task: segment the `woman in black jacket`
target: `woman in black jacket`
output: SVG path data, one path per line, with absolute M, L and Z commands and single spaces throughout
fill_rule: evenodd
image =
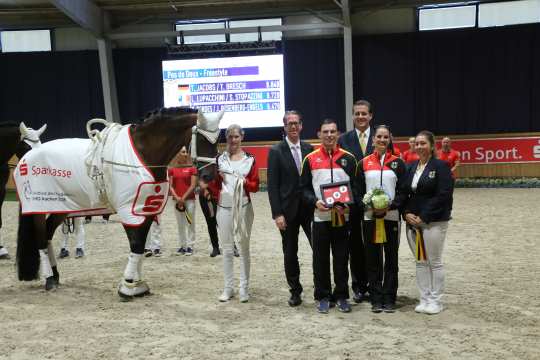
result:
M 408 224 L 406 233 L 409 244 L 416 257 L 416 267 L 417 283 L 420 293 L 420 303 L 414 310 L 419 313 L 438 314 L 443 310 L 441 299 L 443 294 L 445 277 L 442 256 L 448 223 L 450 219 L 453 184 L 448 164 L 436 158 L 435 140 L 433 134 L 428 131 L 421 131 L 415 138 L 415 150 L 419 157 L 419 161 L 413 162 L 408 170 L 404 191 L 408 195 L 404 211 L 404 218 Z

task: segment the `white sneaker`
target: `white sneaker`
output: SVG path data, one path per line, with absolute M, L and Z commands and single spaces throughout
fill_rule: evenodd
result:
M 249 294 L 248 290 L 246 289 L 241 288 L 239 291 L 239 300 L 241 303 L 245 303 L 248 302 L 250 297 Z
M 424 309 L 424 313 L 426 314 L 433 315 L 438 314 L 443 311 L 443 307 L 442 304 L 438 303 L 428 303 Z
M 227 289 L 224 289 L 222 294 L 218 297 L 218 300 L 221 302 L 226 302 L 230 300 L 230 299 L 234 297 L 234 291 L 231 289 L 229 288 L 225 288 Z
M 425 313 L 425 308 L 426 310 L 427 303 L 421 301 L 415 308 L 415 312 L 420 313 Z

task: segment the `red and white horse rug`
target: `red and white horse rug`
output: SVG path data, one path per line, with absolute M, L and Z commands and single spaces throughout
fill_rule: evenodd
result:
M 129 125 L 109 124 L 102 132 L 90 139 L 60 139 L 51 141 L 29 151 L 19 162 L 14 172 L 14 178 L 23 214 L 64 213 L 74 215 L 83 212 L 116 211 L 125 225 L 137 226 L 143 223 L 146 217 L 161 213 L 166 203 L 169 185 L 167 181 L 156 182 L 152 173 L 143 163 L 132 142 Z

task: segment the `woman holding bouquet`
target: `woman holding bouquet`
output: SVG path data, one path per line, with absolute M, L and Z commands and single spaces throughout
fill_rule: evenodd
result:
M 374 150 L 372 154 L 366 157 L 359 163 L 358 172 L 359 189 L 364 198 L 365 207 L 363 233 L 366 249 L 366 253 L 369 287 L 373 313 L 383 312 L 394 313 L 398 284 L 398 261 L 400 208 L 404 198 L 400 190 L 405 180 L 406 167 L 402 159 L 392 153 L 390 148 L 391 134 L 389 128 L 384 125 L 379 125 L 375 130 L 373 138 Z
M 407 198 L 404 208 L 404 217 L 407 223 L 407 238 L 410 246 L 416 257 L 416 271 L 417 283 L 420 293 L 420 303 L 414 310 L 419 313 L 434 314 L 440 313 L 443 309 L 441 299 L 443 294 L 445 277 L 442 259 L 442 255 L 451 209 L 451 202 L 453 190 L 453 184 L 450 169 L 445 162 L 436 158 L 435 142 L 434 135 L 428 131 L 421 131 L 415 138 L 415 150 L 420 159 L 412 164 L 408 170 L 404 191 L 406 192 Z

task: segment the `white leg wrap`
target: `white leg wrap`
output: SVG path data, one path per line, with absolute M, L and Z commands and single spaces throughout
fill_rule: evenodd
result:
M 128 262 L 124 273 L 124 279 L 129 280 L 138 281 L 140 280 L 139 271 L 139 264 L 141 263 L 142 259 L 142 254 L 139 254 L 131 253 L 128 258 Z
M 46 279 L 52 276 L 53 276 L 53 274 L 51 264 L 49 259 L 48 250 L 42 250 L 40 249 L 39 251 L 41 263 L 41 273 L 43 278 Z
M 53 246 L 51 242 L 48 242 L 48 246 L 47 250 L 48 252 L 48 256 L 50 263 L 51 267 L 56 267 L 57 265 L 56 258 L 55 258 Z

